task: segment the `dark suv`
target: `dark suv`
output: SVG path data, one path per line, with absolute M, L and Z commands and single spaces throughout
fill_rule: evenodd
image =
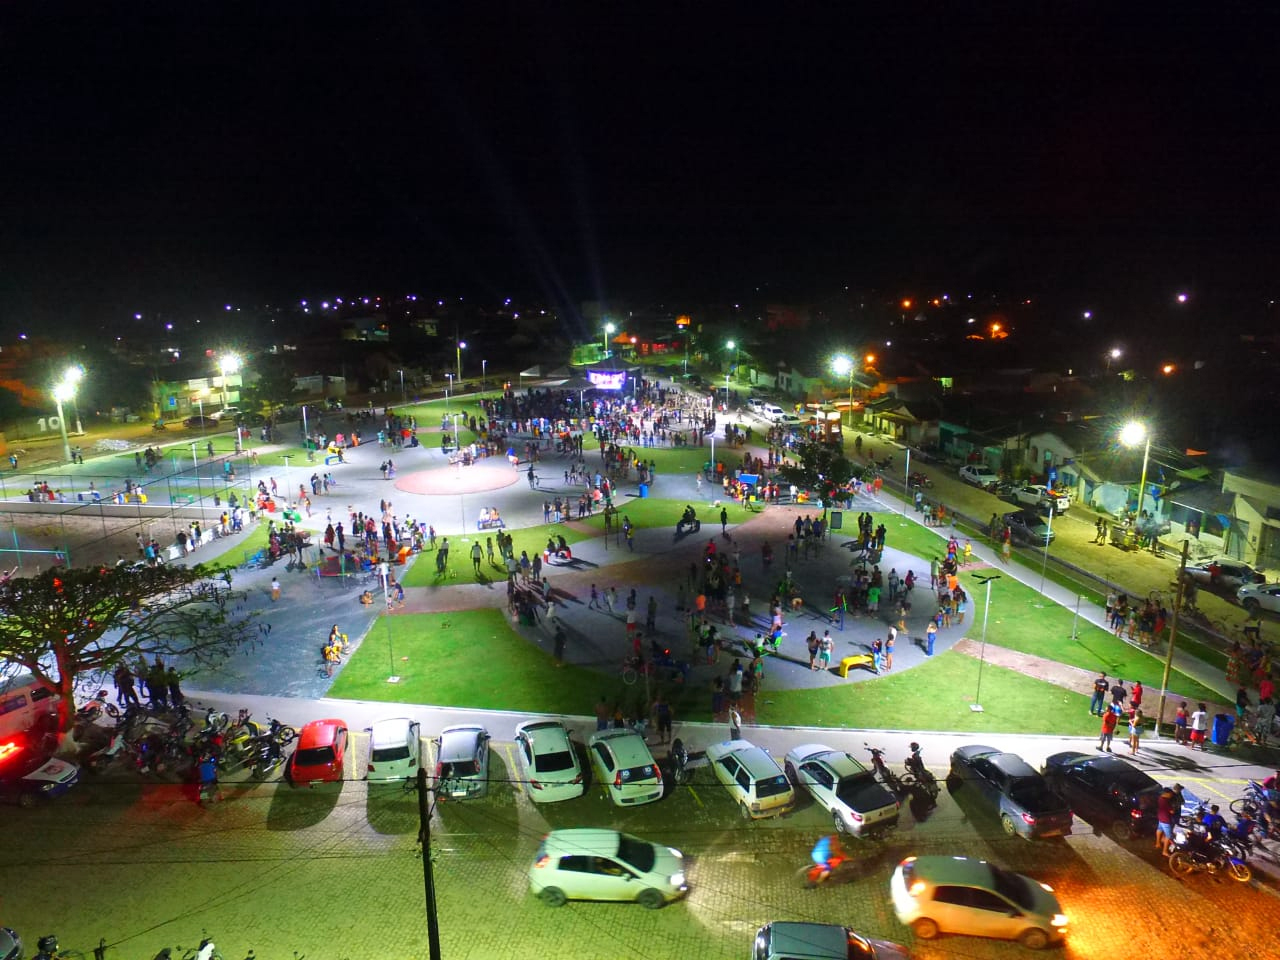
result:
M 1161 785 L 1147 774 L 1118 757 L 1068 752 L 1062 752 L 1048 757 L 1042 771 L 1051 788 L 1068 802 L 1077 815 L 1101 829 L 1106 829 L 1119 840 L 1155 833 L 1157 798 L 1162 789 Z

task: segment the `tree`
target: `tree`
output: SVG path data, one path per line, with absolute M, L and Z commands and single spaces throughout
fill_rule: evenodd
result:
M 778 470 L 778 475 L 787 482 L 811 491 L 825 502 L 831 501 L 836 491 L 845 487 L 856 476 L 862 476 L 862 468 L 855 465 L 845 457 L 841 446 L 812 440 L 807 440 L 800 443 L 795 453 L 796 462 L 782 467 Z
M 277 409 L 290 403 L 298 392 L 294 371 L 286 357 L 269 355 L 253 361 L 257 378 L 253 383 L 246 383 L 240 390 L 241 403 L 247 411 L 257 412 L 271 419 Z
M 59 698 L 59 734 L 67 734 L 75 715 L 74 693 L 77 679 L 84 674 L 105 675 L 124 662 L 132 666 L 146 656 L 179 656 L 203 665 L 217 664 L 256 636 L 252 616 L 228 614 L 225 601 L 231 574 L 223 572 L 221 584 L 209 578 L 209 571 L 202 567 L 165 566 L 134 568 L 121 566 L 49 570 L 30 578 L 13 578 L 0 585 L 0 659 L 22 666 Z

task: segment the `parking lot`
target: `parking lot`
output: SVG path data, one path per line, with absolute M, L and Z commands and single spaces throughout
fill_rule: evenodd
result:
M 518 785 L 514 743 L 493 740 L 488 798 L 437 804 L 432 821 L 432 848 L 443 953 L 451 959 L 573 955 L 577 957 L 747 957 L 754 930 L 769 920 L 799 919 L 848 924 L 863 933 L 912 944 L 913 936 L 891 914 L 886 882 L 894 865 L 906 855 L 934 853 L 987 857 L 1053 885 L 1072 919 L 1064 955 L 1089 958 L 1112 954 L 1140 931 L 1146 952 L 1192 957 L 1278 954 L 1271 892 L 1201 875 L 1175 880 L 1143 840 L 1121 846 L 1077 820 L 1074 835 L 1062 841 L 1029 842 L 1006 837 L 990 812 L 944 790 L 935 810 L 904 809 L 899 829 L 885 841 L 846 841 L 859 863 L 852 881 L 804 890 L 799 876 L 815 838 L 831 829 L 828 816 L 805 798 L 785 817 L 748 824 L 704 766 L 696 768 L 691 785 L 671 788 L 660 802 L 626 810 L 613 807 L 596 784 L 582 798 L 538 807 Z M 201 809 L 188 785 L 138 781 L 129 773 L 87 782 L 54 805 L 7 813 L 10 866 L 0 867 L 0 922 L 32 936 L 49 931 L 50 903 L 66 903 L 56 930 L 64 946 L 87 950 L 105 937 L 111 958 L 151 958 L 162 946 L 191 946 L 208 930 L 226 956 L 344 958 L 427 955 L 416 795 L 399 784 L 369 784 L 360 779 L 367 756 L 367 734 L 354 730 L 343 784 L 307 789 L 225 780 L 223 803 Z M 539 841 L 550 828 L 604 825 L 677 847 L 691 857 L 688 898 L 653 912 L 634 905 L 579 903 L 550 908 L 528 894 L 526 873 Z M 1025 952 L 1013 944 L 947 937 L 913 946 L 919 957 L 1014 957 Z M 1200 923 L 1170 923 L 1190 912 Z

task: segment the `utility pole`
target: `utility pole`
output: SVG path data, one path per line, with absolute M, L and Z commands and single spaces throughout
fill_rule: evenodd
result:
M 1182 605 L 1185 587 L 1185 571 L 1189 554 L 1189 539 L 1185 539 L 1178 574 L 1178 587 L 1170 623 L 1170 632 L 1162 679 L 1161 690 L 1155 724 L 1155 736 L 1160 737 L 1160 729 L 1166 702 L 1167 692 L 1171 671 L 1180 609 Z
M 417 782 L 418 806 L 420 821 L 420 832 L 419 837 L 422 849 L 422 855 L 429 956 L 430 960 L 442 960 L 436 904 L 431 848 L 430 829 L 431 806 L 428 795 L 428 778 L 425 768 L 419 765 Z

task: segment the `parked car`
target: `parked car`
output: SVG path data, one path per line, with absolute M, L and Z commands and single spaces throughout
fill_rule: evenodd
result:
M 1045 509 L 1052 507 L 1055 512 L 1060 514 L 1070 508 L 1071 502 L 1069 495 L 1052 489 L 1042 484 L 1029 484 L 1017 486 L 1013 489 L 1012 497 L 1015 502 L 1039 509 Z
M 1010 527 L 1012 538 L 1020 542 L 1040 547 L 1053 543 L 1056 538 L 1056 531 L 1039 515 L 1024 510 L 1005 514 L 1002 521 Z
M 340 719 L 323 719 L 307 723 L 299 732 L 296 749 L 288 761 L 285 777 L 294 786 L 311 785 L 324 782 L 340 782 L 343 778 L 345 757 L 349 744 L 349 734 L 347 724 Z
M 890 830 L 896 826 L 899 818 L 899 805 L 895 797 L 875 779 L 874 774 L 859 761 L 850 755 L 820 744 L 805 744 L 792 749 L 785 756 L 785 772 L 791 781 L 807 790 L 817 804 L 831 814 L 836 830 L 857 836 Z
M 184 426 L 188 428 L 213 427 L 217 425 L 217 421 L 210 416 L 193 415 L 187 418 L 183 421 Z
M 1265 577 L 1243 562 L 1228 558 L 1218 558 L 1187 565 L 1185 569 L 1185 576 L 1199 585 L 1237 592 L 1241 587 L 1245 586 L 1265 583 Z M 1216 565 L 1217 571 L 1216 578 L 1213 569 Z
M 983 464 L 968 464 L 960 468 L 959 475 L 963 482 L 988 490 L 993 489 L 999 482 L 999 476 Z
M 744 819 L 757 819 L 787 812 L 794 805 L 795 793 L 793 786 L 775 759 L 763 748 L 741 739 L 716 743 L 706 749 L 706 756 L 715 776 L 726 788 L 731 799 L 738 804 Z
M 238 406 L 232 405 L 228 405 L 209 415 L 209 418 L 215 422 L 221 422 L 225 421 L 234 422 L 243 412 Z
M 528 874 L 531 889 L 546 905 L 561 906 L 569 899 L 637 902 L 649 909 L 656 909 L 683 895 L 688 890 L 683 853 L 677 849 L 653 843 L 609 829 L 578 828 L 555 830 L 544 836 Z
M 489 735 L 483 727 L 476 725 L 459 725 L 445 728 L 434 742 L 436 753 L 436 796 L 458 799 L 482 797 L 488 793 Z
M 842 925 L 808 922 L 773 922 L 759 929 L 755 937 L 752 960 L 852 960 L 856 958 L 868 960 L 910 960 L 910 952 L 900 945 L 886 941 L 866 938 Z
M 1275 613 L 1280 613 L 1280 583 L 1263 584 L 1256 583 L 1243 585 L 1236 592 L 1238 602 L 1251 614 L 1256 616 L 1259 611 L 1265 611 Z
M 1118 757 L 1066 751 L 1047 757 L 1042 772 L 1049 787 L 1069 805 L 1075 814 L 1122 840 L 1155 832 L 1157 799 L 1162 789 L 1161 785 L 1147 774 Z
M 620 806 L 632 806 L 656 801 L 663 796 L 663 784 L 661 772 L 642 736 L 631 730 L 607 730 L 594 733 L 588 741 L 588 754 L 598 782 L 605 786 L 613 803 Z
M 51 757 L 46 753 L 30 748 L 21 739 L 0 744 L 0 801 L 30 808 L 43 799 L 51 799 L 66 793 L 80 781 L 80 768 L 74 763 Z
M 981 745 L 967 745 L 956 749 L 952 755 L 947 783 L 953 794 L 963 790 L 973 792 L 996 812 L 1006 834 L 1032 839 L 1062 836 L 1071 833 L 1072 817 L 1070 809 L 1049 787 L 1043 776 L 1017 755 Z
M 0 927 L 0 960 L 22 960 L 24 953 L 24 949 L 21 939 L 13 929 L 6 927 Z
M 1014 940 L 1031 949 L 1039 949 L 1064 939 L 1069 920 L 1051 887 L 1026 876 L 999 867 L 986 861 L 961 857 L 929 856 L 908 858 L 897 865 L 890 881 L 891 900 L 899 921 L 911 927 L 918 938 L 929 940 L 941 933 L 978 936 Z
M 583 772 L 568 733 L 563 724 L 555 720 L 539 720 L 524 723 L 516 727 L 515 743 L 523 780 L 530 798 L 536 802 L 553 802 L 580 797 L 585 789 Z
M 764 407 L 765 401 L 759 397 L 752 396 L 747 399 L 746 404 L 751 411 L 756 413 L 760 413 Z
M 420 726 L 418 722 L 402 717 L 381 719 L 368 728 L 370 736 L 369 757 L 366 776 L 368 780 L 403 780 L 417 776 L 420 759 Z

